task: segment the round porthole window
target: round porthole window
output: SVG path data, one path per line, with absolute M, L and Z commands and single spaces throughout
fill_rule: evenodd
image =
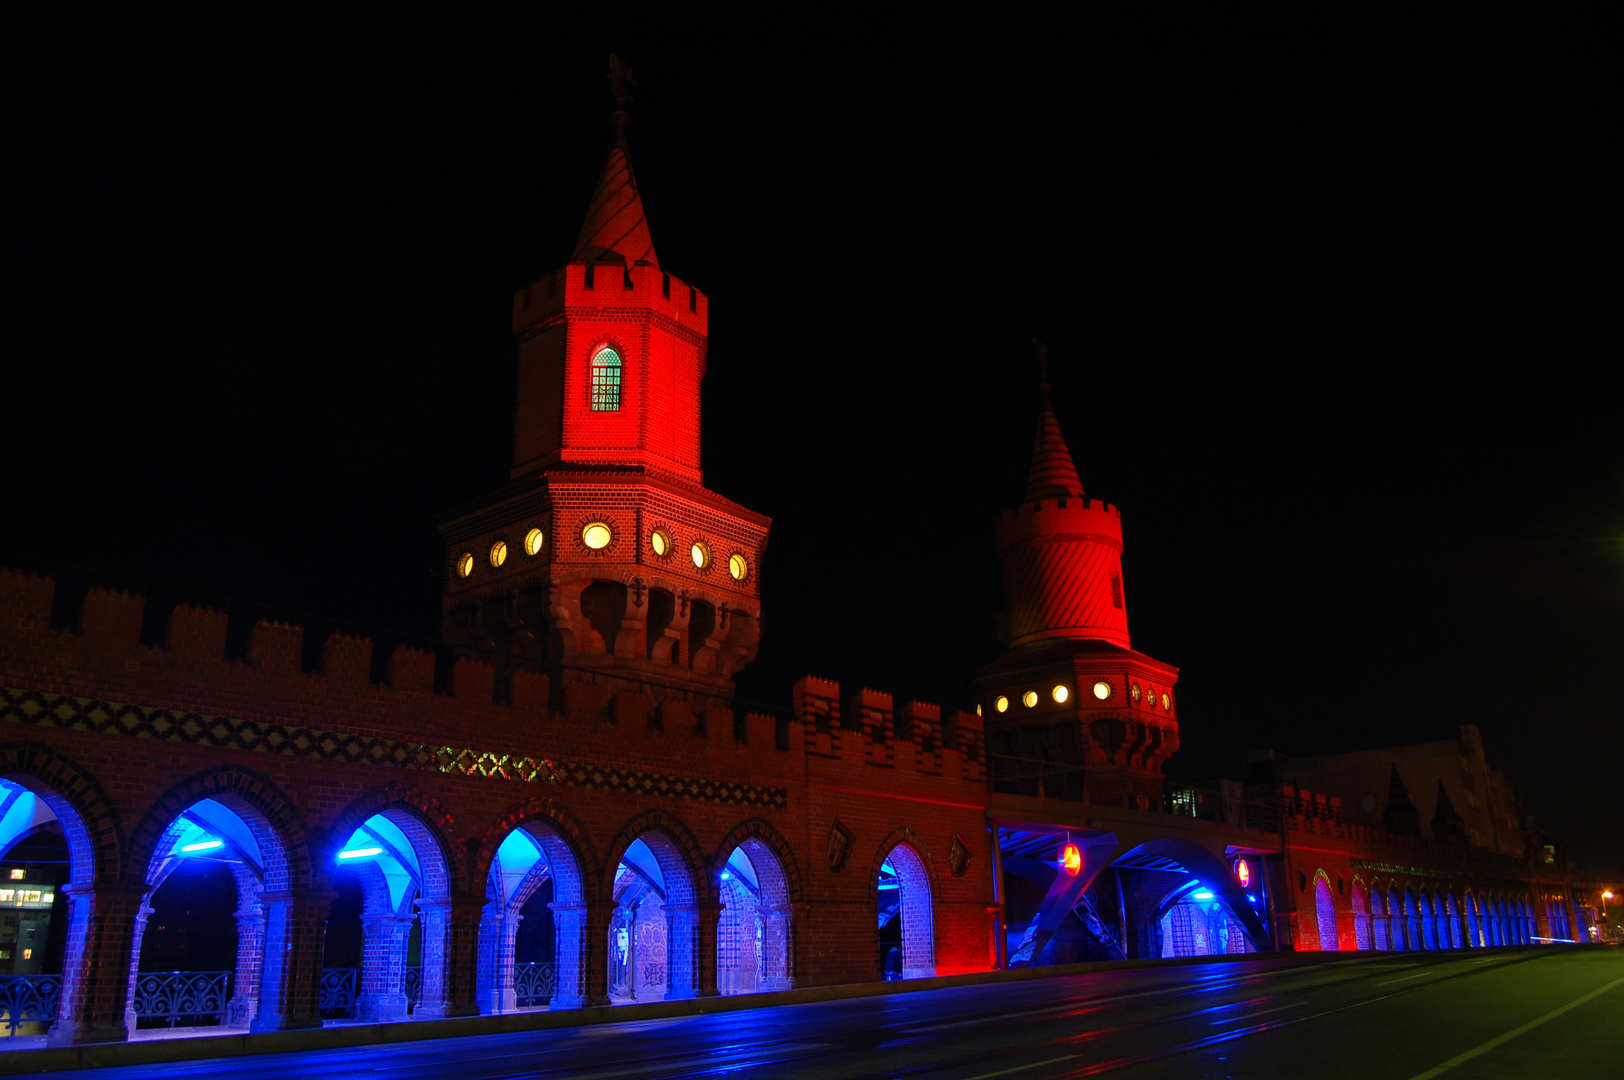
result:
M 1111 684 L 1105 680 L 1100 680 L 1093 683 L 1092 692 L 1096 699 L 1101 701 L 1108 700 L 1112 694 Z
M 489 560 L 492 567 L 501 567 L 505 562 L 507 557 L 508 551 L 505 541 L 498 540 L 491 547 L 489 553 Z
M 1022 703 L 1028 708 L 1035 707 L 1038 701 L 1038 695 L 1036 691 L 1029 690 L 1022 695 Z
M 1133 684 L 1131 688 L 1131 697 L 1133 701 L 1137 703 L 1141 700 L 1141 687 L 1137 684 Z
M 672 541 L 669 534 L 665 530 L 657 529 L 651 533 L 650 540 L 651 549 L 656 556 L 662 558 L 668 555 L 672 548 Z
M 542 528 L 531 528 L 525 537 L 524 546 L 525 555 L 534 556 L 540 553 L 544 545 L 545 537 Z
M 1056 685 L 1052 691 L 1053 700 L 1057 703 L 1063 704 L 1069 699 L 1069 691 L 1067 687 L 1063 685 Z
M 592 550 L 601 550 L 607 547 L 612 539 L 612 531 L 609 525 L 603 522 L 593 522 L 586 525 L 582 531 L 582 541 L 586 547 Z
M 471 553 L 465 553 L 459 555 L 456 565 L 456 569 L 457 573 L 460 578 L 466 578 L 470 576 L 473 571 L 474 565 L 474 559 Z
M 692 545 L 691 552 L 691 558 L 696 568 L 705 569 L 710 565 L 711 555 L 708 546 L 702 542 L 697 542 Z
M 996 711 L 1000 713 L 1006 712 L 1009 706 L 1009 701 L 1007 697 L 1001 695 L 996 698 L 994 703 Z
M 749 564 L 743 555 L 735 553 L 729 557 L 729 574 L 735 581 L 743 581 L 749 573 Z
M 1170 710 L 1171 704 L 1171 700 L 1169 694 L 1164 691 L 1161 695 L 1161 704 L 1164 710 Z

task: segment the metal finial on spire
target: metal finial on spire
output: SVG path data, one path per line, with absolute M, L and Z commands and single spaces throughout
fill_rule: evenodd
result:
M 610 118 L 616 130 L 615 141 L 617 145 L 625 145 L 624 130 L 630 119 L 625 111 L 626 105 L 635 100 L 630 90 L 638 85 L 631 68 L 625 64 L 617 54 L 610 54 L 608 79 L 610 84 L 610 91 L 615 101 L 616 107 Z
M 1046 343 L 1039 339 L 1034 338 L 1032 342 L 1033 348 L 1040 367 L 1040 384 L 1042 392 L 1046 397 L 1052 390 L 1047 375 L 1048 356 Z

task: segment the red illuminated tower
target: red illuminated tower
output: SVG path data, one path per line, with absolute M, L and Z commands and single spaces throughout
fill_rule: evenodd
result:
M 658 697 L 660 686 L 727 692 L 733 675 L 755 655 L 760 627 L 759 572 L 770 520 L 705 489 L 700 464 L 700 384 L 705 372 L 709 305 L 705 294 L 660 268 L 627 152 L 623 86 L 618 86 L 614 141 L 569 263 L 515 295 L 513 325 L 519 353 L 512 482 L 484 500 L 459 511 L 441 526 L 449 561 L 444 631 L 449 640 L 511 658 L 560 667 L 620 672 L 643 680 Z
M 1160 798 L 1162 764 L 1178 745 L 1177 707 L 1174 695 L 1178 669 L 1131 649 L 1121 560 L 1123 544 L 1119 507 L 1086 496 L 1050 401 L 1047 383 L 1025 498 L 995 523 L 996 542 L 1003 568 L 1006 608 L 1001 627 L 1010 652 L 977 675 L 978 704 L 986 719 L 990 753 L 1070 767 L 1050 770 L 1011 761 L 1012 772 L 1047 775 L 1047 795 L 1082 799 L 1108 803 L 1134 805 Z

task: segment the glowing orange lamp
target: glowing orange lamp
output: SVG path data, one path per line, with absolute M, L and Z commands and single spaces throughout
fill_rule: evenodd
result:
M 1074 843 L 1066 843 L 1061 852 L 1061 864 L 1066 873 L 1071 876 L 1075 876 L 1080 872 L 1082 861 L 1079 848 Z
M 1249 887 L 1251 874 L 1249 866 L 1245 859 L 1237 861 L 1235 868 L 1236 878 L 1243 889 Z

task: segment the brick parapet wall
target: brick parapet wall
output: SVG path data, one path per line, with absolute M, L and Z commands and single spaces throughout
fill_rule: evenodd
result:
M 382 686 L 371 681 L 373 643 L 343 634 L 327 638 L 312 672 L 301 671 L 302 629 L 265 621 L 252 628 L 244 659 L 226 660 L 227 617 L 222 612 L 182 605 L 173 609 L 165 646 L 140 644 L 144 599 L 99 589 L 87 593 L 76 631 L 51 630 L 52 581 L 0 569 L 0 685 L 29 698 L 6 705 L 0 743 L 42 743 L 83 770 L 106 792 L 122 836 L 129 839 L 171 786 L 209 769 L 235 765 L 262 777 L 296 808 L 314 860 L 327 857 L 335 821 L 365 793 L 403 784 L 444 810 L 437 827 L 448 849 L 468 853 L 455 892 L 480 896 L 494 826 L 528 802 L 547 799 L 578 825 L 603 890 L 619 852 L 607 850 L 628 820 L 651 807 L 671 814 L 711 863 L 726 857 L 715 847 L 743 822 L 755 820 L 782 839 L 799 885 L 795 940 L 797 986 L 877 977 L 872 884 L 866 870 L 882 841 L 900 828 L 912 829 L 937 875 L 937 966 L 943 973 L 987 967 L 986 906 L 992 893 L 979 717 L 961 713 L 944 723 L 935 707 L 910 702 L 905 750 L 885 719 L 859 731 L 841 729 L 838 686 L 813 680 L 797 685 L 794 717 L 748 714 L 736 733 L 731 710 L 650 698 L 628 681 L 579 682 L 566 670 L 561 688 L 539 673 L 515 672 L 506 704 L 494 703 L 492 669 L 476 660 L 457 660 L 446 693 L 434 692 L 434 656 L 407 646 L 393 650 Z M 348 748 L 293 752 L 276 740 L 295 733 L 348 741 Z M 809 688 L 826 691 L 836 723 L 820 731 Z M 830 854 L 837 823 L 851 837 L 849 857 L 837 872 Z M 958 837 L 972 853 L 961 878 L 948 872 L 948 854 Z

